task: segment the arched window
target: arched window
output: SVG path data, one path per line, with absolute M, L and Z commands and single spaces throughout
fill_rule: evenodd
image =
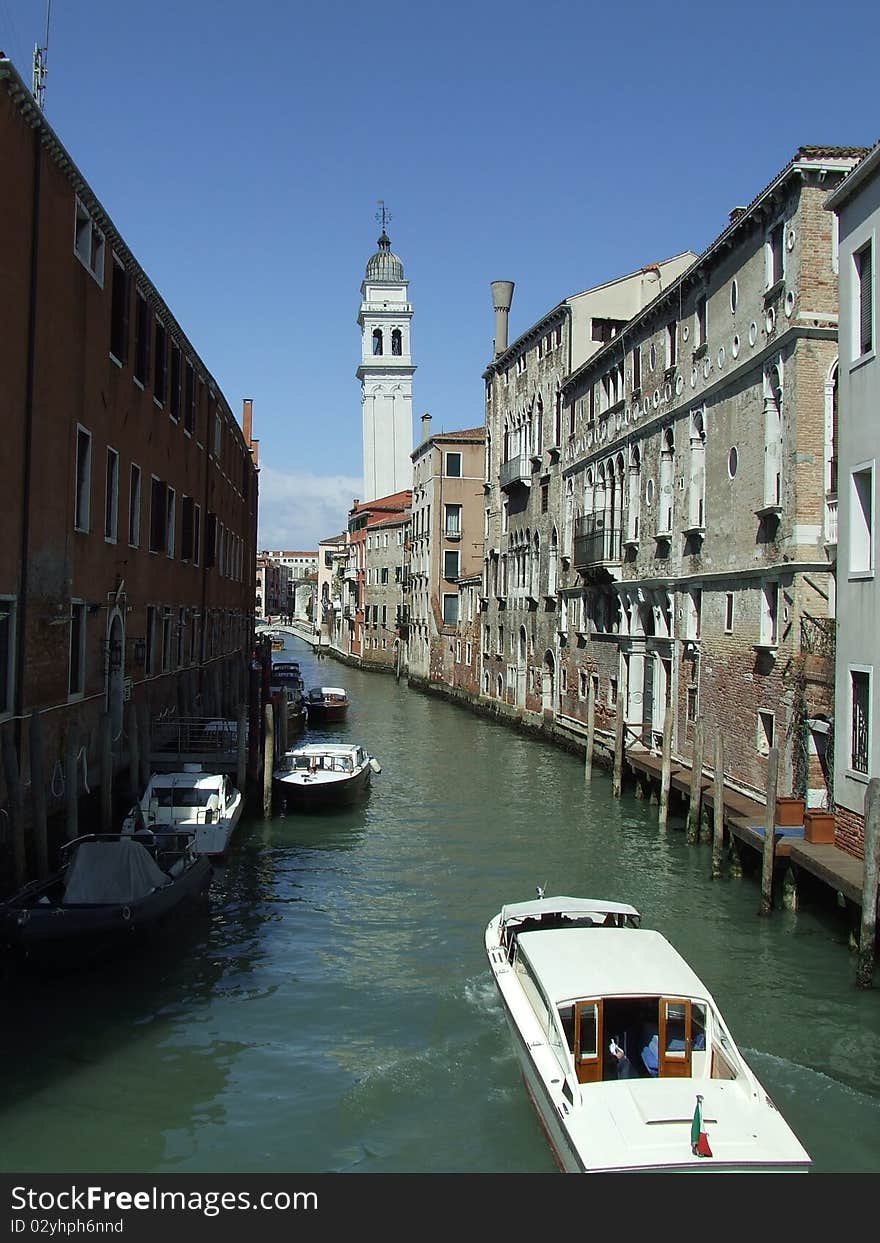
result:
M 377 328 L 373 330 L 372 339 L 372 348 L 374 356 L 379 356 L 383 354 L 383 334 L 381 328 Z
M 394 329 L 392 332 L 392 355 L 397 356 L 402 356 L 402 335 L 400 329 Z

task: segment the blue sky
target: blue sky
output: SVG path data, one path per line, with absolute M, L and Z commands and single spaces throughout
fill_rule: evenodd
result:
M 689 248 L 699 252 L 722 230 L 732 207 L 750 201 L 802 144 L 872 144 L 880 134 L 874 75 L 854 71 L 854 31 L 877 29 L 876 4 L 853 0 L 827 5 L 788 2 L 609 4 L 480 0 L 431 6 L 387 0 L 381 3 L 160 0 L 137 6 L 115 0 L 51 0 L 45 107 L 47 118 L 240 415 L 242 397 L 252 397 L 261 459 L 260 546 L 306 549 L 343 528 L 349 504 L 362 490 L 358 307 L 365 263 L 375 248 L 377 199 L 388 205 L 392 247 L 404 263 L 413 308 L 414 424 L 428 410 L 434 431 L 474 426 L 484 418 L 482 374 L 492 351 L 491 280 L 514 279 L 511 340 L 568 294 Z M 45 37 L 46 0 L 0 0 L 0 45 L 29 82 L 33 47 Z

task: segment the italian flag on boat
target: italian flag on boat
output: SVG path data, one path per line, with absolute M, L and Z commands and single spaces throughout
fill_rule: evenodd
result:
M 709 1157 L 713 1155 L 710 1147 L 707 1134 L 703 1129 L 702 1110 L 702 1095 L 697 1095 L 696 1104 L 691 1127 L 691 1145 L 693 1154 L 702 1157 Z

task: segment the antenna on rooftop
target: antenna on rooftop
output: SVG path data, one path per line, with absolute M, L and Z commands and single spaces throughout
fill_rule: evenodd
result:
M 47 60 L 51 6 L 51 0 L 47 0 L 46 11 L 46 22 L 45 39 L 43 45 L 35 45 L 33 59 L 32 93 L 41 111 L 43 110 L 45 93 L 45 81 L 47 74 Z
M 378 200 L 379 209 L 375 216 L 376 220 L 380 223 L 383 234 L 386 232 L 386 225 L 389 224 L 392 218 L 390 212 L 386 211 L 384 200 Z

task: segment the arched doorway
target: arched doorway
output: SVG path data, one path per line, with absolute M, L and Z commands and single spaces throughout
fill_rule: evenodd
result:
M 528 647 L 527 636 L 525 627 L 521 626 L 519 632 L 516 678 L 516 703 L 518 707 L 525 707 L 527 671 L 527 657 Z
M 124 661 L 124 621 L 119 608 L 113 608 L 108 617 L 106 666 L 106 709 L 110 716 L 112 739 L 117 740 L 122 733 L 125 676 Z
M 547 650 L 544 655 L 542 678 L 542 709 L 545 713 L 553 711 L 555 707 L 556 681 L 555 658 L 551 651 Z

